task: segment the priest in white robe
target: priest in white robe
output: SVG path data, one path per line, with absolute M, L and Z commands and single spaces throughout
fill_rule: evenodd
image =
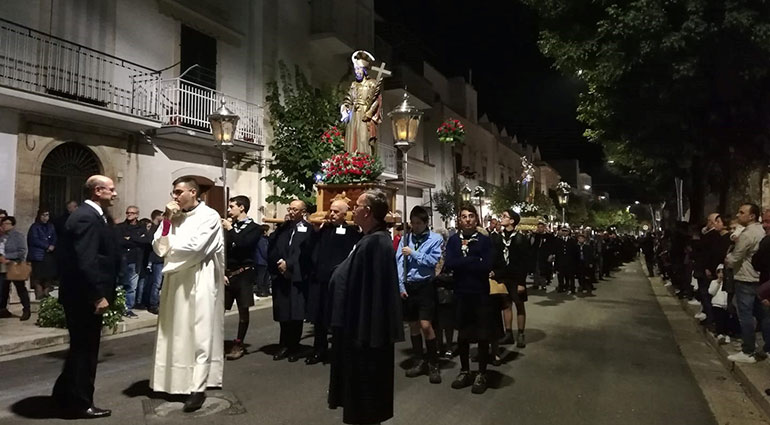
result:
M 155 253 L 164 259 L 163 275 L 164 279 L 160 303 L 154 364 L 150 385 L 154 391 L 175 394 L 189 394 L 183 410 L 190 412 L 197 410 L 204 404 L 206 387 L 221 387 L 223 378 L 224 339 L 224 241 L 220 218 L 217 212 L 198 199 L 199 189 L 197 182 L 193 178 L 183 177 L 175 180 L 172 195 L 173 201 L 167 204 L 163 222 L 154 235 L 153 246 Z

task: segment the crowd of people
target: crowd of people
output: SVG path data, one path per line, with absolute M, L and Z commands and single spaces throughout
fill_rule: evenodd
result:
M 221 387 L 225 360 L 238 360 L 246 354 L 249 311 L 257 296 L 273 296 L 273 317 L 280 329 L 274 361 L 330 363 L 329 407 L 344 407 L 345 423 L 377 423 L 392 417 L 394 344 L 404 339 L 404 328 L 409 332 L 412 349 L 405 375 L 411 378 L 426 376 L 431 384 L 441 384 L 440 358 L 460 357 L 460 369 L 450 387 L 480 394 L 487 390 L 487 367 L 502 365 L 506 344 L 525 349 L 528 291 L 546 291 L 555 280 L 556 293 L 592 295 L 597 283 L 637 254 L 636 240 L 609 229 L 600 233 L 587 229 L 574 232 L 566 226 L 553 230 L 541 221 L 533 231 L 519 231 L 520 215 L 508 209 L 488 223 L 481 223 L 474 206 L 464 205 L 457 216 L 457 229 L 431 229 L 428 211 L 419 206 L 412 209 L 407 224 L 397 236 L 385 220 L 389 207 L 384 193 L 375 190 L 364 193 L 356 200 L 334 199 L 324 222 L 308 222 L 304 201 L 291 201 L 286 218 L 272 232 L 249 217 L 250 201 L 245 195 L 230 198 L 225 220 L 199 199 L 199 188 L 194 179 L 176 179 L 168 206 L 141 220 L 138 206 L 126 207 L 125 220 L 115 224 L 108 212 L 117 194 L 111 179 L 96 175 L 87 182 L 85 204 L 69 204 L 67 216 L 51 220 L 49 211 L 42 210 L 25 238 L 13 229 L 16 219 L 4 215 L 0 240 L 1 263 L 32 261 L 31 283 L 37 297 L 47 297 L 53 282 L 60 282 L 60 300 L 65 308 L 71 348 L 53 395 L 64 404 L 77 407 L 77 417 L 103 417 L 111 412 L 93 406 L 93 379 L 96 369 L 101 314 L 114 302 L 117 287 L 126 289 L 126 318 L 133 318 L 140 307 L 159 315 L 151 387 L 158 392 L 189 395 L 183 409 L 191 413 L 204 405 L 206 387 Z M 235 305 L 238 312 L 238 330 L 225 345 L 224 313 Z M 305 323 L 313 324 L 313 348 L 307 351 L 300 345 Z M 471 373 L 471 344 L 477 344 L 478 371 Z M 4 313 L 11 281 L 1 279 Z M 27 292 L 23 282 L 12 281 L 21 295 Z M 29 301 L 22 299 L 28 319 Z
M 758 205 L 747 203 L 740 206 L 734 218 L 715 213 L 709 214 L 704 225 L 691 225 L 685 222 L 677 222 L 672 230 L 646 235 L 640 243 L 650 275 L 657 269 L 668 286 L 672 286 L 676 295 L 701 309 L 694 317 L 713 334 L 721 344 L 729 344 L 737 339 L 741 341 L 741 350 L 728 356 L 731 361 L 746 363 L 754 363 L 765 358 L 770 347 L 770 259 L 770 210 L 761 211 Z M 757 348 L 756 339 L 757 328 L 763 333 L 764 346 Z

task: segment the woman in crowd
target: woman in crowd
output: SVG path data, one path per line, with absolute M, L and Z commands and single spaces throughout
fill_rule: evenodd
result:
M 24 280 L 15 280 L 11 281 L 7 280 L 8 267 L 13 263 L 22 263 L 26 258 L 27 248 L 24 236 L 14 229 L 17 220 L 12 216 L 6 216 L 0 223 L 0 229 L 3 233 L 0 237 L 0 280 L 0 318 L 13 317 L 7 309 L 10 292 L 10 287 L 11 283 L 15 286 L 23 308 L 23 311 L 20 320 L 24 321 L 29 319 L 31 314 L 30 307 L 30 301 Z
M 461 231 L 451 237 L 447 243 L 445 267 L 454 272 L 454 294 L 457 307 L 456 324 L 458 332 L 458 352 L 461 363 L 461 372 L 452 384 L 452 388 L 459 389 L 472 385 L 472 392 L 478 394 L 485 392 L 487 388 L 486 370 L 489 359 L 490 342 L 502 336 L 500 312 L 490 295 L 489 276 L 492 264 L 490 238 L 478 232 L 478 218 L 475 208 L 469 204 L 461 207 L 458 219 Z M 478 342 L 478 356 L 479 372 L 475 379 L 470 374 L 470 342 Z
M 50 210 L 41 208 L 38 212 L 35 221 L 30 228 L 27 235 L 27 243 L 29 250 L 27 260 L 32 264 L 32 271 L 30 281 L 35 293 L 35 298 L 39 300 L 48 296 L 52 288 L 52 282 L 57 279 L 57 266 L 54 252 L 57 244 L 57 236 L 54 225 L 50 221 Z

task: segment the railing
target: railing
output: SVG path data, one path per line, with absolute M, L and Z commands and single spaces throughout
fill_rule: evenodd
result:
M 397 151 L 395 147 L 387 144 L 381 143 L 377 143 L 377 154 L 384 166 L 384 173 L 386 173 L 394 175 L 398 175 L 399 171 Z
M 0 19 L 0 84 L 17 89 L 46 94 L 96 106 L 123 113 L 147 117 L 157 117 L 157 96 L 150 92 L 134 92 L 136 82 L 140 80 L 146 83 L 160 80 L 160 73 L 154 70 L 24 26 Z
M 430 184 L 435 184 L 435 167 L 426 163 L 410 157 L 408 160 L 408 179 Z
M 260 145 L 264 144 L 263 121 L 265 112 L 261 106 L 228 96 L 224 93 L 178 78 L 160 80 L 159 100 L 160 106 L 160 120 L 164 125 L 185 127 L 210 132 L 210 124 L 207 117 L 220 106 L 220 100 L 224 99 L 227 106 L 240 117 L 236 132 L 235 139 Z M 152 83 L 143 89 L 148 93 L 153 93 Z

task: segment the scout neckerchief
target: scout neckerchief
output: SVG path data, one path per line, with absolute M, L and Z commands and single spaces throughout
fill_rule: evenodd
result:
M 414 251 L 418 251 L 421 245 L 426 241 L 427 241 L 429 234 L 429 230 L 425 229 L 427 230 L 420 234 L 416 234 L 412 233 L 412 239 L 414 246 Z
M 465 244 L 461 244 L 461 250 L 463 257 L 467 257 L 469 249 L 471 243 L 478 241 L 478 232 L 474 231 L 471 235 L 467 236 L 461 231 L 459 234 L 461 241 L 469 241 Z
M 514 237 L 517 233 L 515 229 L 509 232 L 504 229 L 501 233 L 501 238 L 504 246 L 503 251 L 504 260 L 506 265 L 509 265 L 510 247 Z
M 253 221 L 250 217 L 247 217 L 246 219 L 242 221 L 238 221 L 234 223 L 233 224 L 233 229 L 237 235 L 237 233 L 238 233 L 247 227 L 247 225 Z

